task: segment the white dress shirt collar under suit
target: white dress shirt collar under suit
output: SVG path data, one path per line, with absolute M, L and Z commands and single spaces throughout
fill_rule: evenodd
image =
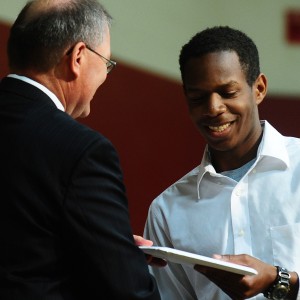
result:
M 145 228 L 145 237 L 151 239 L 155 245 L 171 247 L 211 257 L 214 254 L 249 254 L 267 263 L 284 267 L 291 271 L 295 271 L 300 275 L 300 186 L 299 182 L 300 174 L 300 139 L 283 136 L 266 121 L 262 121 L 264 132 L 258 151 L 256 159 L 238 182 L 226 176 L 216 173 L 214 168 L 210 163 L 207 148 L 204 154 L 201 164 L 168 188 L 154 200 L 150 207 L 147 222 Z M 155 275 L 162 295 L 162 300 L 183 300 L 197 299 L 218 300 L 230 298 L 205 277 L 190 267 L 170 263 L 164 268 L 151 268 L 151 272 Z M 265 299 L 261 293 L 253 299 Z
M 50 98 L 54 103 L 59 110 L 64 111 L 66 111 L 65 110 L 62 104 L 55 94 L 50 91 L 49 89 L 37 82 L 27 77 L 18 75 L 16 74 L 10 74 L 6 77 L 9 77 L 21 80 L 30 84 L 40 89 L 41 90 L 50 97 Z

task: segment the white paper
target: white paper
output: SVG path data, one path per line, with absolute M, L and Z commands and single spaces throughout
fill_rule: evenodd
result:
M 167 247 L 151 246 L 152 247 L 143 246 L 138 247 L 145 253 L 151 255 L 155 257 L 161 258 L 174 263 L 189 265 L 191 266 L 198 265 L 216 268 L 217 269 L 226 271 L 242 275 L 256 275 L 257 271 L 254 269 L 249 267 L 212 258 L 192 253 Z

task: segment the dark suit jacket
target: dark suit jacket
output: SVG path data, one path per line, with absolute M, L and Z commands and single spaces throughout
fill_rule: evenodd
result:
M 105 137 L 79 123 L 63 112 L 57 109 L 49 97 L 36 87 L 14 78 L 4 78 L 0 84 L 0 185 L 1 189 L 0 208 L 0 300 L 71 300 L 116 299 L 120 300 L 149 299 L 159 299 L 155 281 L 149 273 L 144 255 L 134 244 L 129 221 L 127 201 L 117 154 L 112 145 Z

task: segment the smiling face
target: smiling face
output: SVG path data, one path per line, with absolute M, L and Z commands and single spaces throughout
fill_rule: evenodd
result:
M 216 155 L 220 155 L 220 153 L 229 151 L 233 155 L 242 156 L 252 149 L 259 139 L 262 131 L 259 118 L 257 105 L 263 100 L 266 92 L 266 81 L 263 73 L 259 76 L 251 88 L 247 83 L 245 75 L 241 67 L 237 54 L 231 51 L 222 51 L 207 54 L 199 58 L 192 58 L 188 60 L 184 67 L 183 73 L 185 94 L 189 108 L 191 118 L 208 144 L 211 151 Z

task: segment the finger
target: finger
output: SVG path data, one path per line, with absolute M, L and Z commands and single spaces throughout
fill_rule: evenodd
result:
M 228 261 L 228 262 L 232 261 L 232 255 L 225 255 L 215 254 L 214 253 L 213 258 L 224 261 Z
M 205 274 L 206 270 L 206 268 L 200 265 L 195 265 L 194 268 L 195 270 L 203 274 Z
M 154 243 L 150 240 L 146 239 L 141 236 L 135 235 L 133 235 L 135 243 L 138 246 L 152 246 L 153 244 Z
M 149 263 L 149 265 L 156 267 L 163 267 L 167 265 L 167 261 L 163 259 L 155 257 L 152 257 Z

